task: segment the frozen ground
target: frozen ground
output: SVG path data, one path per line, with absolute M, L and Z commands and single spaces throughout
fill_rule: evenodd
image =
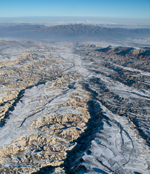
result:
M 32 173 L 36 174 L 53 173 L 100 173 L 104 174 L 108 173 L 145 174 L 150 174 L 150 152 L 149 148 L 150 128 L 150 75 L 149 64 L 150 58 L 149 54 L 144 55 L 141 49 L 140 55 L 129 53 L 127 48 L 113 46 L 109 49 L 102 49 L 101 45 L 109 46 L 105 43 L 90 44 L 56 43 L 44 43 L 19 41 L 15 41 L 15 48 L 12 41 L 1 41 L 1 51 L 0 56 L 1 64 L 0 73 L 1 77 L 0 92 L 0 115 L 1 120 L 0 135 L 0 170 L 2 174 L 7 173 Z

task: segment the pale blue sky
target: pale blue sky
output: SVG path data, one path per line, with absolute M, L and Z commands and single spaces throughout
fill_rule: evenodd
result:
M 128 18 L 145 18 L 150 19 L 150 0 L 0 0 L 0 17 L 18 17 L 39 16 L 86 16 L 97 17 Z

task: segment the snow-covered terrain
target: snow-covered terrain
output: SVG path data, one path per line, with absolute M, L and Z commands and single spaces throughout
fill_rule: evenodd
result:
M 150 174 L 150 151 L 149 147 L 150 143 L 150 86 L 149 55 L 142 55 L 143 59 L 126 54 L 122 55 L 124 49 L 120 47 L 114 47 L 107 51 L 100 47 L 94 44 L 77 44 L 64 42 L 52 43 L 14 41 L 17 47 L 13 47 L 13 41 L 0 41 L 2 49 L 0 55 L 1 66 L 0 73 L 1 77 L 0 90 L 0 117 L 1 121 L 0 134 L 0 173 L 34 173 L 38 174 L 51 173 L 90 173 L 92 174 L 97 173 L 108 174 L 106 173 L 146 174 Z M 115 50 L 120 51 L 116 53 Z

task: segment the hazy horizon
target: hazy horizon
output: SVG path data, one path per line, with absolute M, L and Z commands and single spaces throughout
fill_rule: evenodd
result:
M 75 23 L 94 24 L 100 25 L 100 24 L 112 27 L 115 26 L 125 25 L 132 28 L 141 27 L 148 27 L 149 29 L 150 23 L 150 9 L 149 11 L 150 4 L 150 0 L 131 0 L 133 1 L 127 0 L 125 1 L 115 0 L 114 1 L 110 0 L 102 1 L 104 0 L 78 0 L 74 1 L 66 0 L 54 0 L 56 1 L 48 0 L 34 0 L 30 1 L 28 0 L 24 1 L 14 0 L 15 1 L 8 0 L 6 1 L 2 0 L 0 3 L 0 23 L 28 23 L 48 25 L 69 24 Z
M 34 17 L 0 17 L 0 24 L 12 24 L 26 23 L 44 25 L 51 25 L 49 26 L 58 25 L 73 24 L 80 23 L 87 24 L 100 25 L 108 27 L 122 27 L 137 28 L 139 27 L 150 28 L 150 19 L 146 19 L 122 18 L 118 18 L 96 17 L 92 17 L 86 16 L 88 17 L 70 16 L 36 16 Z

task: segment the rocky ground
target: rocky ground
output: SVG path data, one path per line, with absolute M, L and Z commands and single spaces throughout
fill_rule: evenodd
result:
M 150 48 L 113 47 L 109 46 L 104 48 L 94 44 L 53 43 L 0 40 L 0 89 L 1 93 L 0 98 L 0 169 L 1 174 L 8 173 L 18 174 L 25 173 L 41 174 L 48 173 L 107 173 L 124 173 L 129 174 L 150 173 L 150 152 L 149 148 L 150 144 L 149 138 L 150 138 L 150 71 L 149 67 L 150 59 Z

